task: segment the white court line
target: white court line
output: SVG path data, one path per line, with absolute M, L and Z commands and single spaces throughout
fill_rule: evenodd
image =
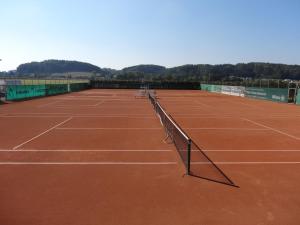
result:
M 28 115 L 20 116 L 1 116 L 0 114 L 0 117 L 9 118 L 60 118 L 69 117 L 66 115 L 60 115 L 46 116 L 48 115 L 42 116 L 43 115 L 39 116 L 35 116 L 31 115 L 33 116 Z
M 97 103 L 94 105 L 92 106 L 98 106 L 104 103 L 105 103 L 104 99 L 103 101 L 101 101 Z
M 75 128 L 69 127 L 59 127 L 61 128 L 56 128 L 56 130 L 160 130 L 164 129 L 162 127 L 156 128 L 79 128 L 73 127 Z
M 195 103 L 203 106 L 209 108 L 214 108 L 214 107 L 201 102 L 197 100 L 193 102 L 195 102 Z
M 17 153 L 26 152 L 173 152 L 173 150 L 119 150 L 121 149 L 113 150 L 109 149 L 109 150 L 104 149 L 102 150 L 79 150 L 81 149 L 75 150 L 65 150 L 67 149 L 62 150 L 58 149 L 59 150 L 38 150 L 30 149 L 32 150 L 22 149 L 15 150 L 7 149 L 1 149 L 0 152 L 19 152 Z
M 39 115 L 41 116 L 35 115 L 29 115 L 7 116 L 1 116 L 0 114 L 0 117 L 7 118 L 5 117 L 12 118 L 54 118 L 69 117 L 71 116 L 75 118 L 125 118 L 142 119 L 154 119 L 153 116 L 144 116 L 146 117 L 138 116 L 123 116 L 105 115 L 75 115 L 69 114 L 71 115 L 52 115 L 54 116 L 48 115 L 50 116 L 44 115 Z
M 43 114 L 47 115 L 50 114 L 48 115 L 55 114 L 69 114 L 67 113 L 41 113 L 43 112 L 36 113 L 32 112 L 28 113 L 23 112 L 25 113 L 6 113 L 7 116 L 8 114 L 15 115 L 26 115 L 35 114 L 39 115 L 39 114 L 43 115 Z
M 270 129 L 264 128 L 187 128 L 183 127 L 183 129 L 192 130 L 268 130 Z
M 176 162 L 0 162 L 0 165 L 175 165 L 178 163 Z
M 300 164 L 300 161 L 296 161 L 292 162 L 293 161 L 283 162 L 279 161 L 275 162 L 276 161 L 272 162 L 258 162 L 260 161 L 255 162 L 251 162 L 243 161 L 245 162 L 239 161 L 241 162 L 213 162 L 214 164 L 221 165 L 231 165 L 238 164 L 236 165 L 251 164 L 255 165 L 258 164 Z M 200 165 L 212 164 L 210 163 L 212 162 L 191 162 L 191 164 Z
M 43 104 L 36 107 L 40 108 L 45 107 L 47 106 L 61 102 L 62 101 L 55 101 L 47 104 Z
M 58 108 L 65 108 L 80 107 L 95 107 L 95 105 L 58 105 L 53 107 Z
M 280 150 L 260 150 L 254 149 L 256 150 L 201 150 L 204 152 L 300 152 L 300 150 L 282 150 L 284 149 Z M 198 150 L 191 150 L 194 151 L 200 151 Z
M 41 136 L 47 133 L 61 125 L 64 124 L 72 119 L 72 117 L 69 117 L 69 118 L 58 124 L 43 132 L 28 140 L 22 143 L 21 144 L 14 147 L 13 150 L 15 150 L 24 145 Z
M 249 119 L 244 118 L 244 120 L 248 121 L 259 126 L 266 128 L 268 128 L 268 129 L 284 135 L 292 138 L 296 140 L 300 140 L 300 138 L 289 134 L 279 130 L 273 128 L 262 124 L 251 120 Z

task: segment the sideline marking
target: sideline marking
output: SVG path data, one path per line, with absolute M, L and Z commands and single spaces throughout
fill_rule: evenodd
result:
M 119 150 L 121 149 L 113 150 L 110 149 L 106 150 L 107 149 L 99 150 L 79 150 L 81 149 L 75 150 L 60 149 L 54 150 L 45 150 L 27 149 L 20 149 L 16 150 L 8 149 L 0 149 L 0 152 L 36 152 L 173 152 L 173 150 L 169 149 L 171 150 Z
M 254 162 L 241 161 L 237 162 L 212 162 L 215 164 L 224 165 L 229 164 L 227 165 L 236 164 L 240 165 L 247 164 L 300 164 L 300 161 L 290 162 L 292 161 L 284 162 L 280 162 L 276 161 L 272 162 L 268 161 L 270 162 Z M 207 164 L 211 164 L 211 162 L 191 162 L 191 164 L 201 164 L 199 165 L 203 164 L 203 165 Z
M 106 102 L 104 101 L 106 100 L 103 100 L 99 102 L 92 106 L 98 106 Z
M 174 165 L 179 164 L 176 162 L 0 162 L 0 165 Z
M 270 129 L 264 128 L 187 128 L 183 127 L 183 129 L 194 130 L 268 130 Z
M 125 118 L 142 119 L 153 119 L 153 116 L 143 116 L 145 117 L 139 116 L 126 116 L 120 115 L 122 116 L 114 115 L 79 115 L 75 115 L 69 114 L 71 115 L 22 115 L 15 115 L 17 116 L 10 115 L 0 116 L 0 117 L 5 118 L 54 118 L 69 117 L 71 116 L 75 118 Z
M 193 101 L 197 104 L 201 105 L 208 108 L 215 108 L 213 106 L 203 103 L 198 100 Z
M 251 120 L 249 119 L 243 118 L 243 119 L 259 126 L 263 127 L 268 128 L 268 129 L 276 132 L 287 136 L 292 138 L 296 140 L 300 140 L 300 138 L 297 137 L 284 132 L 273 128 L 262 124 Z
M 13 150 L 15 150 L 24 145 L 41 136 L 49 132 L 59 126 L 63 124 L 64 124 L 72 119 L 72 117 L 69 117 L 69 118 L 58 124 L 39 134 L 28 140 L 22 143 L 21 144 L 14 147 Z
M 61 102 L 62 101 L 55 101 L 47 104 L 43 104 L 36 107 L 40 108 L 45 107 L 47 106 Z
M 281 149 L 277 150 L 269 150 L 263 149 L 265 150 L 201 150 L 204 152 L 300 152 L 300 150 L 282 150 L 284 149 L 280 150 Z M 194 151 L 199 151 L 197 150 L 191 150 Z
M 56 130 L 160 130 L 164 129 L 160 127 L 158 128 L 76 128 L 76 127 L 74 128 L 70 127 L 72 128 L 66 127 L 59 127 L 61 128 L 56 128 Z

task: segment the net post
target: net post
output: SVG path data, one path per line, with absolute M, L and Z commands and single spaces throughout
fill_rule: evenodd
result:
M 191 139 L 188 139 L 188 144 L 187 148 L 188 146 L 187 153 L 188 154 L 187 157 L 188 155 L 187 160 L 187 175 L 190 175 L 190 171 L 191 159 Z

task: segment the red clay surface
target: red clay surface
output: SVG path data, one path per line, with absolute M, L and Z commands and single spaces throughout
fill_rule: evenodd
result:
M 221 184 L 190 176 L 184 176 L 185 169 L 179 156 L 173 145 L 164 142 L 165 136 L 164 130 L 148 99 L 135 98 L 136 90 L 89 90 L 81 92 L 9 104 L 0 106 L 0 224 L 11 225 L 67 225 L 126 224 L 131 225 L 170 224 L 175 225 L 218 224 L 264 224 L 287 225 L 300 224 L 300 194 L 300 107 L 284 104 L 221 95 L 198 91 L 157 91 L 160 103 L 184 130 L 239 188 Z M 210 177 L 208 167 L 195 157 L 192 166 L 198 167 Z

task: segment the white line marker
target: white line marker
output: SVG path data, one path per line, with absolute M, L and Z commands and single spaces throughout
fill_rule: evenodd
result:
M 264 128 L 189 128 L 183 127 L 183 129 L 192 130 L 268 130 L 270 129 Z
M 94 105 L 92 106 L 98 106 L 104 103 L 105 103 L 104 99 L 103 101 L 101 101 L 97 103 Z
M 56 128 L 56 130 L 161 130 L 164 129 L 160 127 L 158 128 L 80 128 L 64 127 L 59 127 L 61 128 Z
M 67 149 L 61 150 L 36 150 L 30 149 L 32 150 L 24 149 L 13 150 L 9 149 L 1 149 L 0 152 L 15 152 L 19 153 L 24 152 L 173 152 L 173 150 L 118 150 L 98 150 L 65 150 Z
M 0 114 L 0 117 L 7 118 L 55 118 L 68 117 L 73 116 L 71 117 L 82 118 L 125 118 L 142 119 L 154 119 L 154 117 L 152 116 L 143 116 L 145 117 L 139 116 L 126 116 L 120 115 L 122 116 L 114 115 L 83 115 L 85 114 L 79 115 L 75 115 L 69 114 L 71 115 L 16 115 L 18 116 L 9 115 L 1 116 Z
M 37 106 L 39 108 L 46 107 L 47 106 L 61 102 L 62 101 L 55 101 L 50 103 Z
M 175 165 L 178 163 L 176 162 L 0 162 L 0 165 Z
M 244 161 L 246 162 L 214 162 L 214 164 L 221 165 L 228 165 L 226 164 L 230 165 L 233 164 L 231 165 L 238 164 L 236 165 L 251 164 L 300 164 L 300 162 L 298 161 L 290 162 L 292 161 L 286 162 L 258 162 L 260 161 L 256 162 L 250 162 Z M 212 164 L 210 163 L 212 162 L 191 162 L 191 164 L 200 165 Z
M 267 150 L 263 149 L 265 150 L 201 150 L 204 152 L 300 152 L 300 150 Z M 194 151 L 199 151 L 197 150 L 191 150 Z
M 28 140 L 22 143 L 21 144 L 14 147 L 13 150 L 15 150 L 24 145 L 41 136 L 47 133 L 61 125 L 62 125 L 66 123 L 72 119 L 72 117 L 69 117 L 69 118 L 58 124 L 43 132 Z
M 296 140 L 300 140 L 300 138 L 289 134 L 273 128 L 262 124 L 249 119 L 244 118 L 244 120 L 248 121 L 259 126 L 263 127 L 276 132 L 292 138 Z

